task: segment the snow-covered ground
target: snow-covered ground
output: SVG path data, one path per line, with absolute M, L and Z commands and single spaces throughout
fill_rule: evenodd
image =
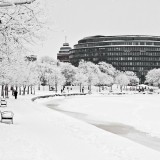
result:
M 149 95 L 151 94 L 146 94 L 124 95 L 101 95 L 97 94 L 97 95 L 93 94 L 95 95 L 79 96 L 73 98 L 67 97 L 68 98 L 56 97 L 48 103 L 51 105 L 61 100 L 62 101 L 64 102 L 59 104 L 58 109 L 77 113 L 82 113 L 83 115 L 87 115 L 86 119 L 90 119 L 98 121 L 103 123 L 108 122 L 114 122 L 123 124 L 131 126 L 139 130 L 147 133 L 152 136 L 160 138 L 160 96 L 159 94 Z
M 14 112 L 14 124 L 8 124 L 0 123 L 0 160 L 68 160 L 74 159 L 79 160 L 152 160 L 150 159 L 159 160 L 160 158 L 160 152 L 154 150 L 103 130 L 79 120 L 50 109 L 44 106 L 44 103 L 48 103 L 45 101 L 55 101 L 56 100 L 61 103 L 59 107 L 66 108 L 66 110 L 88 114 L 88 115 L 100 120 L 119 122 L 137 127 L 143 127 L 146 131 L 149 127 L 151 134 L 158 136 L 160 132 L 156 127 L 158 128 L 159 123 L 158 110 L 159 112 L 158 102 L 159 104 L 158 95 L 151 95 L 149 96 L 145 95 L 141 102 L 140 97 L 134 95 L 134 98 L 130 97 L 131 95 L 126 97 L 122 96 L 89 95 L 85 96 L 70 98 L 60 97 L 50 98 L 43 100 L 38 100 L 37 103 L 31 101 L 31 98 L 40 95 L 51 94 L 51 92 L 43 91 L 45 92 L 36 92 L 35 96 L 31 95 L 21 96 L 20 95 L 16 101 L 12 96 L 7 100 L 8 104 L 7 108 L 1 108 L 0 110 L 3 111 L 10 110 Z M 136 103 L 132 104 L 132 99 L 134 99 Z M 151 100 L 153 101 L 152 106 L 151 105 Z

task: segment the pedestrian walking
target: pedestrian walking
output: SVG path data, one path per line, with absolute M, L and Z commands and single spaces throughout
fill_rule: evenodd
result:
M 17 95 L 18 93 L 16 89 L 14 92 L 15 99 L 17 99 Z

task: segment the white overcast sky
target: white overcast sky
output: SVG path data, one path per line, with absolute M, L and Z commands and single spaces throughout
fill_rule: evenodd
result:
M 50 36 L 49 40 L 45 42 L 39 54 L 37 54 L 38 57 L 47 55 L 56 59 L 58 51 L 63 44 L 65 40 L 65 36 L 67 36 L 67 41 L 73 49 L 74 44 L 78 43 L 78 40 L 88 36 L 101 35 L 151 35 L 160 36 L 160 0 L 46 0 L 47 6 L 48 6 L 47 10 L 49 10 L 50 8 L 51 18 L 54 23 L 52 27 L 53 31 L 50 32 Z

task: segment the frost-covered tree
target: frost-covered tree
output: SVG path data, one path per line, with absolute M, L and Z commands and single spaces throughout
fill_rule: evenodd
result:
M 87 85 L 87 78 L 85 74 L 79 69 L 78 68 L 75 76 L 75 79 L 73 84 L 81 86 L 80 87 L 80 92 L 82 92 L 82 86 Z
M 64 76 L 66 80 L 66 84 L 68 85 L 72 85 L 73 84 L 75 80 L 75 76 L 76 74 L 77 68 L 69 63 L 60 63 L 61 72 Z
M 116 70 L 112 65 L 105 62 L 99 62 L 98 65 L 101 72 L 106 73 L 106 74 L 111 76 L 114 77 L 116 72 Z
M 49 64 L 52 66 L 58 66 L 59 62 L 51 57 L 47 56 L 44 56 L 40 58 L 40 63 Z
M 39 78 L 38 77 L 37 69 L 36 66 L 37 68 L 36 63 L 32 62 L 31 61 L 28 65 L 29 73 L 29 80 L 28 93 L 29 95 L 29 86 L 31 90 L 31 94 L 33 94 L 33 88 L 34 90 L 34 95 L 35 93 L 35 85 L 39 84 L 38 83 Z
M 31 92 L 32 94 L 32 90 L 35 85 L 38 84 L 38 76 L 36 68 L 36 64 L 32 63 L 28 63 L 28 64 L 26 63 L 24 68 L 22 70 L 24 74 L 22 76 L 20 83 L 22 85 L 23 89 L 23 95 L 25 95 L 25 91 L 28 86 L 27 94 L 28 93 L 29 95 L 29 90 L 31 87 Z M 34 91 L 35 93 L 35 88 Z
M 30 4 L 34 2 L 35 1 L 37 0 L 20 0 L 22 1 L 18 0 L 3 0 L 1 1 L 0 2 L 0 7 L 6 7 L 15 5 L 19 5 Z
M 13 76 L 12 68 L 10 63 L 11 63 L 10 59 L 6 58 L 8 57 L 3 57 L 3 59 L 0 63 L 0 84 L 2 87 L 0 88 L 2 88 L 1 92 L 1 96 L 5 97 L 4 96 L 4 91 L 7 98 L 8 96 L 8 85 L 12 82 Z
M 21 95 L 21 87 L 23 87 L 23 94 L 25 94 L 25 90 L 27 86 L 28 88 L 28 95 L 29 93 L 29 88 L 31 88 L 31 92 L 32 92 L 32 88 L 38 83 L 38 74 L 36 68 L 36 62 L 30 62 L 26 60 L 24 56 L 20 54 L 16 54 L 12 60 L 12 67 L 11 69 L 13 74 L 12 85 L 14 85 L 16 88 L 19 87 L 19 92 Z
M 45 85 L 48 81 L 48 78 L 52 72 L 54 66 L 55 68 L 57 65 L 58 63 L 59 65 L 58 61 L 54 60 L 52 57 L 44 56 L 45 57 L 41 57 L 39 61 L 37 63 L 37 71 L 39 78 L 39 91 L 40 89 L 40 84 L 41 84 Z
M 103 86 L 108 85 L 106 86 L 113 84 L 113 80 L 114 81 L 112 76 L 105 74 L 107 73 L 100 72 L 98 75 L 98 81 L 99 79 L 98 83 L 99 87 L 99 92 L 100 90 L 100 86 Z
M 60 67 L 53 67 L 52 69 L 52 73 L 49 75 L 48 80 L 48 84 L 54 86 L 55 86 L 56 90 L 55 90 L 57 93 L 57 86 L 60 85 L 64 85 L 65 81 L 65 77 L 64 76 L 61 72 Z
M 122 93 L 122 86 L 125 86 L 129 84 L 129 81 L 127 76 L 125 75 L 127 74 L 121 73 L 120 74 L 116 76 L 115 80 L 115 84 L 116 83 L 120 85 L 120 89 Z
M 128 78 L 129 82 L 131 85 L 135 85 L 139 83 L 139 79 L 133 71 L 126 71 L 125 73 Z
M 146 82 L 152 84 L 153 84 L 160 87 L 160 68 L 158 69 L 153 69 L 149 71 L 148 72 L 146 76 Z
M 26 86 L 33 86 L 37 83 L 37 79 L 36 64 L 33 62 L 26 61 L 24 55 L 23 55 L 19 53 L 15 53 L 11 55 L 13 56 L 4 56 L 1 62 L 0 63 L 1 70 L 0 71 L 0 85 L 2 85 L 2 91 L 5 87 L 5 95 L 8 96 L 8 85 L 11 85 L 16 87 L 16 90 L 19 86 L 19 92 L 21 95 L 21 87 L 26 88 Z
M 98 65 L 101 72 L 106 74 L 112 77 L 113 79 L 113 83 L 109 85 L 111 86 L 111 90 L 112 88 L 112 86 L 114 82 L 115 80 L 115 78 L 118 72 L 117 71 L 112 65 L 105 62 L 99 62 Z
M 40 15 L 42 15 L 39 8 L 37 3 L 32 3 L 34 4 L 18 5 L 13 5 L 6 7 L 1 7 L 0 14 L 0 34 L 1 38 L 0 51 L 1 54 L 7 54 L 9 55 L 16 51 L 17 52 L 25 53 L 29 51 L 29 48 L 31 48 L 30 44 L 34 44 L 41 39 L 42 35 L 41 33 L 40 35 L 40 30 L 42 31 L 43 26 L 42 20 Z
M 99 67 L 95 64 L 91 62 L 86 62 L 82 60 L 82 61 L 79 62 L 78 70 L 79 69 L 80 69 L 82 73 L 86 75 L 87 79 L 87 83 L 89 88 L 89 92 L 91 92 L 91 87 L 92 85 L 96 85 L 99 81 L 98 76 L 100 72 Z

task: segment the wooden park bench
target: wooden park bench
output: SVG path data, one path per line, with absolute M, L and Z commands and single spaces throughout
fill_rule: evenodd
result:
M 1 99 L 1 107 L 7 107 L 7 101 L 5 99 Z
M 9 122 L 13 124 L 13 116 L 14 116 L 13 112 L 9 111 L 3 111 L 5 112 L 1 112 L 1 122 L 9 123 L 7 122 Z

